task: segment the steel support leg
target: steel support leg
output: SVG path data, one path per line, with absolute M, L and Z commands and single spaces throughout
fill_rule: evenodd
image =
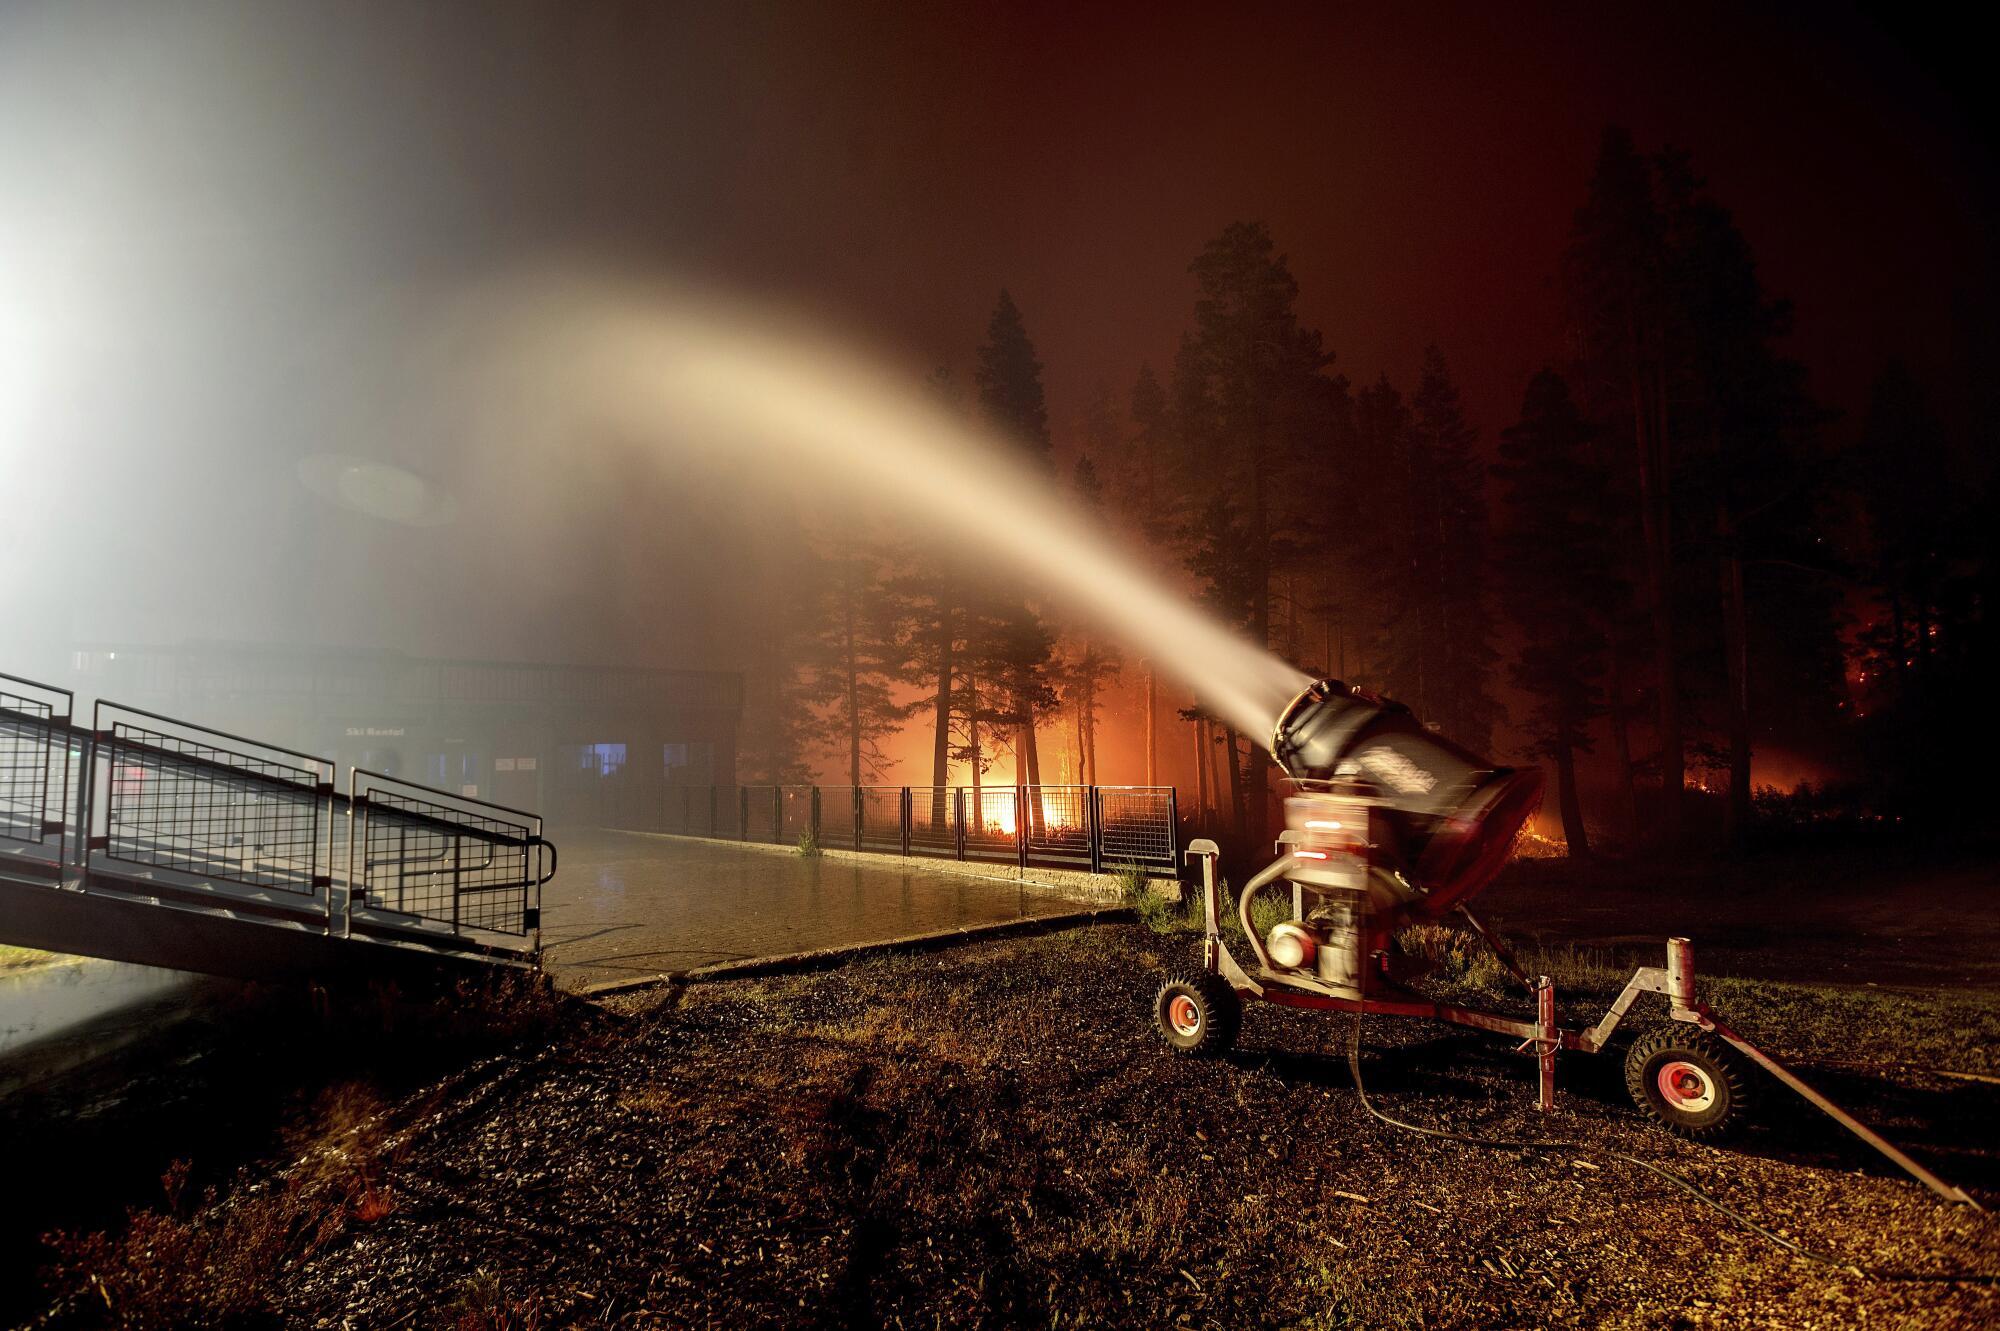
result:
M 1560 1044 L 1560 1035 L 1556 1023 L 1555 995 L 1552 980 L 1544 974 L 1538 978 L 1536 985 L 1537 1009 L 1537 1052 L 1539 1077 L 1538 1108 L 1545 1113 L 1554 1111 L 1556 1053 Z

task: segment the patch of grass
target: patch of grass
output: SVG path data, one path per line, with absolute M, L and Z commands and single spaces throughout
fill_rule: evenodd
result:
M 49 1241 L 55 1253 L 44 1278 L 56 1294 L 56 1325 L 161 1330 L 197 1325 L 230 1328 L 268 1326 L 276 1319 L 267 1297 L 270 1274 L 329 1244 L 352 1226 L 372 1224 L 396 1210 L 396 1198 L 382 1180 L 381 1106 L 368 1089 L 351 1085 L 332 1088 L 284 1136 L 296 1159 L 276 1179 L 258 1186 L 243 1186 L 221 1201 L 212 1187 L 197 1198 L 189 1196 L 190 1163 L 179 1160 L 162 1175 L 163 1210 L 132 1209 L 122 1233 L 54 1234 Z
M 1756 1042 L 1786 1054 L 1843 1065 L 1877 1067 L 1887 1064 L 1926 1070 L 2000 1077 L 2000 995 L 1988 990 L 1944 990 L 1866 986 L 1831 988 L 1722 976 L 1697 979 L 1697 991 L 1725 1021 Z
M 819 858 L 823 854 L 816 829 L 809 827 L 800 834 L 797 844 L 797 854 L 803 858 Z
M 0 944 L 0 972 L 31 969 L 55 963 L 63 959 L 60 955 L 22 947 Z
M 1175 934 L 1201 930 L 1202 918 L 1198 900 L 1183 904 L 1179 897 L 1158 892 L 1143 868 L 1129 863 L 1119 865 L 1114 871 L 1123 902 L 1133 908 L 1140 923 L 1156 934 Z
M 480 1269 L 465 1279 L 456 1307 L 455 1331 L 536 1331 L 544 1325 L 542 1298 L 537 1294 L 518 1299 L 508 1294 L 499 1275 Z
M 1696 990 L 1724 1021 L 1781 1056 L 1876 1067 L 1886 1062 L 1935 1071 L 2000 1076 L 2000 995 L 1984 990 L 1816 986 L 1701 973 Z M 1395 941 L 1404 954 L 1433 963 L 1424 984 L 1459 1002 L 1519 1004 L 1522 990 L 1482 940 L 1468 930 L 1444 924 L 1422 924 L 1399 930 Z M 1516 960 L 1529 976 L 1550 975 L 1568 1019 L 1595 1019 L 1623 988 L 1638 966 L 1661 964 L 1650 950 L 1628 952 L 1566 943 L 1552 946 L 1526 945 L 1516 950 Z M 1642 998 L 1631 1019 L 1641 1025 L 1660 1015 L 1659 999 Z
M 1184 902 L 1149 889 L 1139 895 L 1126 898 L 1133 905 L 1139 922 L 1158 934 L 1200 934 L 1204 927 L 1204 908 L 1199 892 Z M 1260 891 L 1251 903 L 1252 924 L 1263 937 L 1278 923 L 1293 918 L 1289 884 L 1279 883 Z M 1225 938 L 1241 940 L 1243 935 L 1235 894 L 1226 879 L 1218 884 L 1220 930 Z

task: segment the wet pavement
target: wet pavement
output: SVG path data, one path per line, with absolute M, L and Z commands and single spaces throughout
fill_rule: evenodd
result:
M 50 956 L 48 963 L 0 970 L 0 1058 L 114 1014 L 146 1007 L 191 988 L 196 978 L 184 973 L 92 959 Z
M 940 872 L 891 860 L 873 863 L 676 838 L 593 830 L 551 834 L 562 852 L 559 873 L 544 892 L 545 965 L 566 988 L 725 961 L 897 938 L 917 933 L 1075 910 L 1079 904 L 1049 888 L 1017 883 L 999 866 L 992 880 Z

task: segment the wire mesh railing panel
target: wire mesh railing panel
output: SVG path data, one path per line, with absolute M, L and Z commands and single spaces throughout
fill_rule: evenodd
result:
M 987 787 L 977 789 L 965 788 L 961 790 L 965 821 L 964 842 L 966 858 L 1017 861 L 1020 849 L 1017 834 L 1018 793 L 1014 787 Z
M 909 802 L 909 841 L 912 854 L 956 856 L 958 849 L 954 789 L 950 787 L 911 787 Z
M 818 787 L 817 829 L 821 846 L 979 860 L 1114 869 L 1128 865 L 1171 876 L 1179 871 L 1174 787 L 1006 786 L 980 787 Z M 665 820 L 693 835 L 737 836 L 732 818 L 746 819 L 748 840 L 792 844 L 813 824 L 813 787 L 801 786 L 669 788 Z
M 851 848 L 855 845 L 856 817 L 855 799 L 856 788 L 852 786 L 826 786 L 819 789 L 819 815 L 818 834 L 819 844 L 825 848 Z
M 1175 791 L 1172 787 L 1098 787 L 1098 823 L 1100 862 L 1108 872 L 1129 865 L 1171 874 L 1177 872 Z
M 38 848 L 51 838 L 57 839 L 65 815 L 69 744 L 62 722 L 67 722 L 68 695 L 0 676 L 0 839 Z M 30 688 L 50 696 L 32 696 Z
M 350 870 L 361 906 L 412 916 L 453 927 L 524 936 L 531 927 L 529 907 L 540 865 L 538 829 L 533 818 L 371 774 L 357 773 L 353 792 L 357 841 Z
M 859 843 L 862 849 L 899 854 L 903 846 L 903 787 L 863 787 L 859 792 L 858 812 L 860 820 Z
M 742 832 L 744 841 L 773 842 L 777 840 L 781 822 L 779 804 L 781 787 L 767 786 L 742 786 L 740 794 L 743 821 Z
M 92 844 L 110 860 L 255 888 L 309 895 L 325 884 L 322 854 L 323 817 L 330 792 L 330 767 L 318 759 L 131 709 L 99 703 L 97 755 L 104 772 L 104 835 Z
M 1069 864 L 1079 863 L 1088 864 L 1091 860 L 1091 830 L 1089 814 L 1089 787 L 1041 785 L 1027 787 L 1029 794 L 1025 825 L 1028 840 L 1027 853 L 1029 860 Z
M 780 789 L 778 838 L 783 844 L 794 845 L 813 828 L 813 786 L 787 786 Z

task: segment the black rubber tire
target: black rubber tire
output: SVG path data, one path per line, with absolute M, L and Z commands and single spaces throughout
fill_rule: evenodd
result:
M 1216 1055 L 1232 1047 L 1241 1024 L 1241 1000 L 1221 977 L 1203 972 L 1173 974 L 1160 988 L 1153 1003 L 1156 1026 L 1171 1049 L 1187 1055 Z M 1178 1014 L 1183 1020 L 1176 1021 L 1176 1000 L 1181 1000 Z M 1191 1014 L 1192 1024 L 1185 1020 Z
M 1747 1122 L 1755 1100 L 1754 1084 L 1743 1061 L 1730 1046 L 1712 1034 L 1691 1025 L 1679 1023 L 1643 1034 L 1631 1047 L 1626 1058 L 1626 1086 L 1636 1105 L 1677 1136 L 1701 1142 L 1716 1142 L 1730 1137 Z M 1680 1064 L 1693 1105 L 1675 1103 L 1662 1085 L 1663 1075 L 1671 1079 L 1673 1065 Z

